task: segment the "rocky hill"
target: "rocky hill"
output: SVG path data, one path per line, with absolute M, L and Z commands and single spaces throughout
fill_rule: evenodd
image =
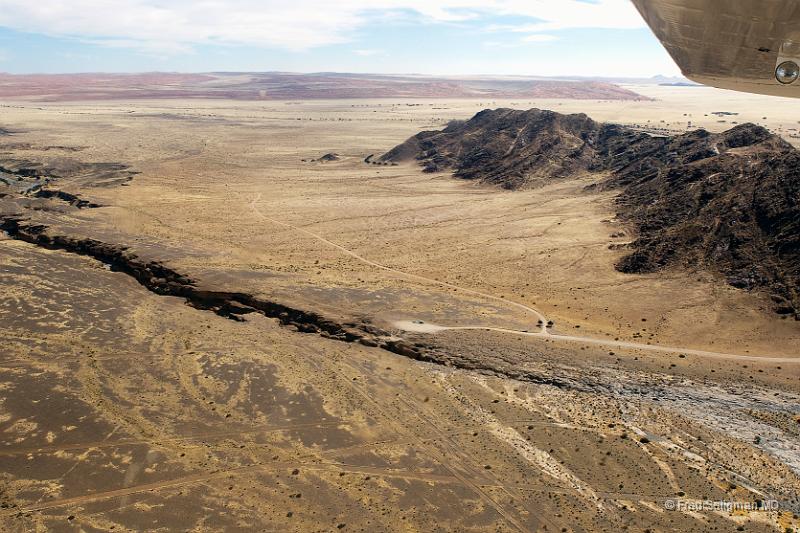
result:
M 424 131 L 382 156 L 379 161 L 386 162 L 419 161 L 428 173 L 452 169 L 456 177 L 479 180 L 514 189 L 532 186 L 550 178 L 567 177 L 595 166 L 598 156 L 593 144 L 603 126 L 583 114 L 567 115 L 535 109 L 524 111 L 499 109 L 481 111 L 468 121 L 451 123 L 443 131 Z
M 698 130 L 672 137 L 656 137 L 618 125 L 597 123 L 584 114 L 564 115 L 550 111 L 484 110 L 466 122 L 454 122 L 442 131 L 422 132 L 379 158 L 385 162 L 417 161 L 429 172 L 451 170 L 456 177 L 478 180 L 511 189 L 533 187 L 550 180 L 597 173 L 597 187 L 618 189 L 617 214 L 635 230 L 638 238 L 631 244 L 633 251 L 619 262 L 618 269 L 625 272 L 652 272 L 675 266 L 710 269 L 723 275 L 730 284 L 744 289 L 769 289 L 779 313 L 798 317 L 800 282 L 800 152 L 768 130 L 748 123 L 719 134 Z
M 638 237 L 633 243 L 634 252 L 621 260 L 617 267 L 623 272 L 652 272 L 674 264 L 690 267 L 698 266 L 719 271 L 733 286 L 750 289 L 762 287 L 770 290 L 779 313 L 798 317 L 800 280 L 800 153 L 790 145 L 761 127 L 746 124 L 720 134 L 699 131 L 666 140 L 663 146 L 645 157 L 636 157 L 632 149 L 624 153 L 632 156 L 631 163 L 615 169 L 605 186 L 622 187 L 617 202 L 619 215 L 638 229 Z M 618 158 L 610 158 L 609 165 L 614 165 Z

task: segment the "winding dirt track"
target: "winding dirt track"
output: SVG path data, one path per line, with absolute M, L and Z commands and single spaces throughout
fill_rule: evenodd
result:
M 450 327 L 431 324 L 423 324 L 407 321 L 397 321 L 392 324 L 399 329 L 406 331 L 432 334 L 443 331 L 473 330 L 492 331 L 529 337 L 542 338 L 550 341 L 571 342 L 621 348 L 667 353 L 674 353 L 721 359 L 734 359 L 738 360 L 780 363 L 800 363 L 800 358 L 742 355 L 657 345 L 607 340 L 588 337 L 565 335 L 547 332 L 543 333 L 522 331 L 504 328 L 487 326 L 458 326 Z
M 393 325 L 403 331 L 434 334 L 442 331 L 475 330 L 491 331 L 548 340 L 548 341 L 582 343 L 617 348 L 640 350 L 654 352 L 683 354 L 718 359 L 794 364 L 800 363 L 800 357 L 778 357 L 745 355 L 621 341 L 616 341 L 587 337 L 551 333 L 547 328 L 548 319 L 543 313 L 529 306 L 501 297 L 393 268 L 368 259 L 347 248 L 306 229 L 270 217 L 261 212 L 257 205 L 262 196 L 260 192 L 250 203 L 251 210 L 261 219 L 298 232 L 326 244 L 367 265 L 402 276 L 408 279 L 449 288 L 467 294 L 480 297 L 520 309 L 534 316 L 538 320 L 537 332 L 523 331 L 505 328 L 488 326 L 454 326 L 450 327 L 407 321 L 397 321 Z
M 456 285 L 419 275 L 410 273 L 381 264 L 368 259 L 342 246 L 306 229 L 268 217 L 261 212 L 255 204 L 262 198 L 260 192 L 250 203 L 253 212 L 262 219 L 304 234 L 333 247 L 367 265 L 411 279 L 450 288 L 468 294 L 499 302 L 521 309 L 535 316 L 541 323 L 540 328 L 543 333 L 547 333 L 546 329 L 547 319 L 540 311 L 526 305 L 503 298 L 471 289 L 464 288 Z

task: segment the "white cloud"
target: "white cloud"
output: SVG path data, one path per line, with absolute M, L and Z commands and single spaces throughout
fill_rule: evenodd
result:
M 644 27 L 644 22 L 633 5 L 629 0 L 599 0 L 591 2 L 584 0 L 564 0 L 560 1 L 542 0 L 522 0 L 507 2 L 513 5 L 517 14 L 539 19 L 535 22 L 521 25 L 495 26 L 494 30 L 505 30 L 517 32 L 538 32 L 580 28 L 632 29 Z
M 111 48 L 133 48 L 149 55 L 165 58 L 179 54 L 191 53 L 193 50 L 191 43 L 166 40 L 144 40 L 130 39 L 108 38 L 83 38 L 82 40 L 89 43 Z
M 359 56 L 366 57 L 381 55 L 385 52 L 383 50 L 375 49 L 360 49 L 358 50 L 354 50 L 354 53 Z
M 553 35 L 540 33 L 528 35 L 522 38 L 522 42 L 548 42 L 553 41 L 558 39 L 558 37 Z
M 159 53 L 179 53 L 200 44 L 238 44 L 299 50 L 350 41 L 354 31 L 388 13 L 404 11 L 414 13 L 423 20 L 442 23 L 475 20 L 490 16 L 531 17 L 535 22 L 493 29 L 534 34 L 573 28 L 620 28 L 643 27 L 643 22 L 628 0 L 597 0 L 590 3 L 580 0 L 295 0 L 169 0 L 0 0 L 0 25 L 21 31 L 83 39 L 109 46 L 131 47 Z M 534 41 L 546 38 L 530 36 Z
M 538 34 L 533 34 L 527 35 L 520 39 L 506 40 L 486 40 L 481 43 L 483 47 L 490 49 L 509 49 L 525 47 L 531 44 L 552 42 L 558 40 L 559 36 L 548 34 Z

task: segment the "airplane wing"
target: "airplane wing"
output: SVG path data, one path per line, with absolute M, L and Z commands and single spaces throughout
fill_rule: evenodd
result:
M 700 83 L 726 89 L 779 96 L 800 97 L 800 0 L 631 0 L 687 78 Z

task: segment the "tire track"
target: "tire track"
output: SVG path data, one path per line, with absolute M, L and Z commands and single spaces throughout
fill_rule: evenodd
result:
M 525 331 L 489 326 L 441 326 L 434 324 L 418 324 L 408 321 L 395 321 L 394 326 L 403 331 L 433 334 L 446 331 L 490 331 L 532 338 L 539 338 L 551 341 L 591 344 L 616 348 L 623 348 L 655 352 L 682 354 L 708 358 L 776 363 L 800 363 L 800 357 L 779 357 L 733 354 L 667 346 L 600 339 L 591 337 L 585 337 L 546 332 L 547 333 Z
M 457 285 L 416 274 L 411 273 L 381 264 L 366 258 L 320 235 L 303 228 L 264 215 L 256 205 L 261 197 L 260 192 L 250 203 L 251 208 L 256 216 L 269 222 L 301 233 L 334 248 L 366 265 L 386 271 L 420 282 L 437 285 L 496 302 L 515 307 L 533 315 L 541 322 L 540 329 L 545 335 L 547 319 L 541 312 L 527 305 L 479 291 L 462 287 Z
M 474 478 L 480 479 L 479 475 L 463 467 L 463 461 L 470 460 L 455 449 L 449 449 L 452 455 L 462 460 L 462 464 L 454 464 L 448 459 L 449 455 L 437 448 L 436 444 L 443 444 L 440 440 L 426 440 L 399 423 L 396 418 L 391 416 L 373 399 L 371 395 L 356 382 L 346 381 L 356 393 L 360 395 L 386 422 L 396 433 L 410 439 L 429 455 L 433 459 L 445 468 L 466 487 L 470 489 L 482 500 L 518 531 L 523 532 L 528 531 L 513 514 L 495 500 L 482 488 L 482 484 L 473 481 Z M 415 417 L 427 425 L 431 425 L 437 431 L 436 425 L 418 412 L 414 407 L 402 394 L 398 393 L 397 397 Z M 347 357 L 341 357 L 340 362 L 358 374 L 360 372 L 349 363 Z M 344 350 L 339 354 L 344 356 Z

